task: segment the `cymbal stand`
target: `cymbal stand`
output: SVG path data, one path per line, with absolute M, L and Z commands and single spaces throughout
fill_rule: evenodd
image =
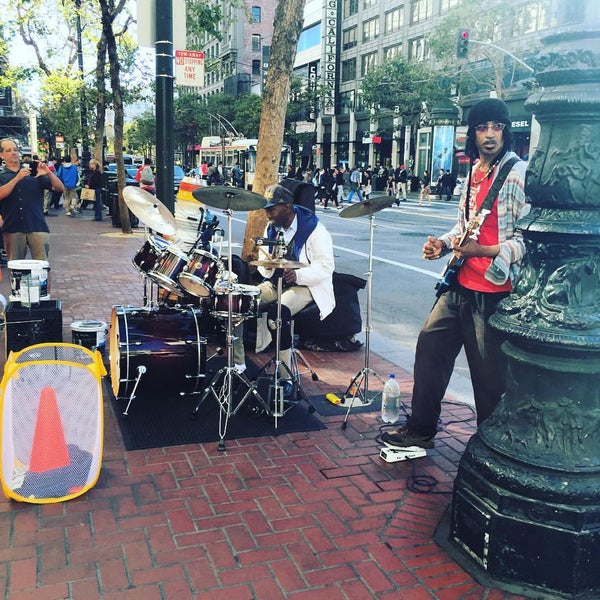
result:
M 292 405 L 285 409 L 284 390 L 284 386 L 280 382 L 280 370 L 284 368 L 287 373 L 286 379 L 290 378 L 294 391 L 295 398 L 299 397 L 306 402 L 309 408 L 309 412 L 313 412 L 314 408 L 308 397 L 301 386 L 297 368 L 292 365 L 287 365 L 281 358 L 281 333 L 282 319 L 281 314 L 283 283 L 283 276 L 277 276 L 277 301 L 276 324 L 275 351 L 275 356 L 261 368 L 261 372 L 266 372 L 271 365 L 274 365 L 273 380 L 273 387 L 275 394 L 273 415 L 275 419 L 275 429 L 278 425 L 278 418 L 283 417 L 287 411 L 294 407 Z M 293 361 L 293 351 L 292 353 L 292 363 Z
M 253 396 L 262 406 L 266 413 L 270 414 L 269 406 L 260 395 L 244 373 L 238 372 L 234 366 L 233 329 L 234 329 L 232 309 L 233 291 L 232 262 L 232 212 L 229 208 L 224 211 L 227 217 L 228 223 L 228 280 L 227 284 L 228 306 L 226 337 L 227 359 L 226 366 L 219 370 L 215 375 L 201 397 L 193 412 L 193 416 L 197 415 L 204 400 L 210 395 L 218 402 L 220 411 L 219 420 L 219 434 L 218 451 L 225 451 L 225 437 L 229 418 L 238 412 L 249 396 Z M 233 387 L 235 379 L 246 387 L 246 392 L 233 410 Z M 216 389 L 220 379 L 222 383 L 218 391 Z M 236 325 L 243 321 L 243 317 Z
M 371 375 L 377 378 L 383 386 L 385 382 L 375 371 L 370 368 L 370 344 L 371 322 L 372 285 L 373 269 L 373 254 L 375 222 L 373 213 L 369 214 L 370 232 L 368 270 L 366 274 L 367 280 L 367 299 L 366 314 L 365 337 L 365 360 L 363 369 L 354 376 L 342 397 L 342 402 L 351 397 L 351 401 L 349 405 L 343 422 L 341 428 L 346 429 L 348 418 L 357 396 L 363 405 L 370 405 L 376 398 L 382 394 L 382 391 L 377 392 L 375 395 L 369 398 L 369 376 Z

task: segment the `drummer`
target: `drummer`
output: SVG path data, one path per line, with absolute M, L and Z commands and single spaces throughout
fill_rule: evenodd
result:
M 334 259 L 332 237 L 313 211 L 295 204 L 292 192 L 282 186 L 276 184 L 268 187 L 264 195 L 268 202 L 264 207 L 269 221 L 265 229 L 264 238 L 278 242 L 274 245 L 268 244 L 261 246 L 268 248 L 269 255 L 260 254 L 259 259 L 283 259 L 308 265 L 300 268 L 271 269 L 259 266 L 258 270 L 265 280 L 259 284 L 261 312 L 267 311 L 269 327 L 274 335 L 277 311 L 277 278 L 282 276 L 281 321 L 281 361 L 290 366 L 291 350 L 291 317 L 314 301 L 318 307 L 321 321 L 334 310 L 335 300 L 332 279 L 334 268 Z M 235 368 L 241 372 L 246 369 L 243 342 L 243 329 L 241 325 L 235 330 L 234 349 Z

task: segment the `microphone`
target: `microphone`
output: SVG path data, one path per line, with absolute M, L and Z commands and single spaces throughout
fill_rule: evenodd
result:
M 264 246 L 262 245 L 270 246 L 274 246 L 285 245 L 285 241 L 283 240 L 283 236 L 282 232 L 278 232 L 278 238 L 274 240 L 269 238 L 261 237 L 255 237 L 254 242 L 256 246 Z M 281 238 L 279 237 L 281 233 Z

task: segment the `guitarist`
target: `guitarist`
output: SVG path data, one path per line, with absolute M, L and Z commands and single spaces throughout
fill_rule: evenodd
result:
M 438 238 L 429 236 L 423 247 L 423 259 L 434 260 L 452 252 L 452 261 L 460 263 L 455 279 L 440 293 L 419 335 L 415 355 L 412 412 L 405 425 L 396 431 L 382 433 L 382 442 L 399 447 L 418 446 L 433 449 L 443 399 L 459 352 L 464 347 L 468 361 L 473 388 L 478 424 L 490 415 L 505 390 L 506 358 L 501 351 L 498 336 L 487 324 L 499 301 L 509 294 L 525 251 L 523 239 L 515 224 L 526 208 L 524 191 L 526 163 L 522 161 L 512 162 L 518 158 L 510 149 L 512 139 L 511 122 L 507 105 L 502 100 L 489 98 L 475 104 L 469 112 L 466 151 L 471 160 L 470 175 L 463 188 L 459 204 L 458 221 L 452 230 Z M 492 202 L 489 213 L 477 230 L 477 239 L 465 234 L 472 225 L 474 218 L 480 218 L 484 211 L 478 214 L 484 202 L 487 206 Z M 488 194 L 501 171 L 508 172 L 500 188 Z M 509 161 L 508 170 L 502 168 Z

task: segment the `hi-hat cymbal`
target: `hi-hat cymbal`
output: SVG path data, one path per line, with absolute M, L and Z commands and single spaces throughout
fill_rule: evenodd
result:
M 175 219 L 173 215 L 165 205 L 153 195 L 143 189 L 133 186 L 127 186 L 123 191 L 123 197 L 126 204 L 133 214 L 139 218 L 142 223 L 151 229 L 166 235 L 172 235 L 176 234 L 177 230 Z
M 285 259 L 266 259 L 262 260 L 258 260 L 250 261 L 249 264 L 255 266 L 260 266 L 271 269 L 298 269 L 309 266 L 307 265 L 309 264 L 296 261 L 292 261 Z
M 230 209 L 236 211 L 250 211 L 264 208 L 267 202 L 265 198 L 259 194 L 239 188 L 224 186 L 211 186 L 207 187 L 200 187 L 192 191 L 192 194 L 195 199 L 209 206 L 225 210 Z
M 387 197 L 374 198 L 354 204 L 342 209 L 339 214 L 342 218 L 352 218 L 366 215 L 370 215 L 392 205 L 394 202 L 394 198 L 385 196 Z

